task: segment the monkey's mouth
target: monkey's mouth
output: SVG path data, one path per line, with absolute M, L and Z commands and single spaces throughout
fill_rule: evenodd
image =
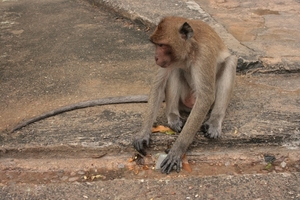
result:
M 166 65 L 164 65 L 159 67 L 163 68 L 167 68 L 169 66 Z
M 157 65 L 163 68 L 166 68 L 167 66 L 167 61 L 162 61 L 158 59 L 160 58 L 156 57 L 155 56 L 155 61 Z
M 163 63 L 156 62 L 156 64 L 162 68 L 166 68 L 170 65 L 169 64 L 168 62 L 161 62 Z

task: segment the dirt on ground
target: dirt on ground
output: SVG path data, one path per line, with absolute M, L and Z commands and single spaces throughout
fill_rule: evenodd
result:
M 4 1 L 0 2 L 0 128 L 0 199 L 39 199 L 54 198 L 59 199 L 175 199 L 246 199 L 283 199 L 300 197 L 299 185 L 300 159 L 299 149 L 300 141 L 299 119 L 300 113 L 300 81 L 298 73 L 263 73 L 253 69 L 238 72 L 235 90 L 223 126 L 223 137 L 218 140 L 206 139 L 200 131 L 196 136 L 186 155 L 188 168 L 183 169 L 179 174 L 173 173 L 167 176 L 155 169 L 155 164 L 159 155 L 169 148 L 178 136 L 159 133 L 153 133 L 148 157 L 135 159 L 136 153 L 132 146 L 132 137 L 139 131 L 146 104 L 109 105 L 70 111 L 29 125 L 20 130 L 10 133 L 11 129 L 21 121 L 62 106 L 82 101 L 107 97 L 143 94 L 148 94 L 157 66 L 154 65 L 153 48 L 148 39 L 151 29 L 147 26 L 134 23 L 101 7 L 97 7 L 80 0 L 60 0 L 48 1 L 24 0 L 26 1 Z M 163 104 L 158 115 L 157 124 L 166 125 Z

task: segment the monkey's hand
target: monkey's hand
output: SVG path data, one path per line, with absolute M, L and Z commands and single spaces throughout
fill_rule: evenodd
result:
M 164 173 L 169 174 L 174 167 L 176 167 L 175 168 L 178 174 L 180 172 L 181 164 L 182 153 L 179 153 L 179 152 L 175 150 L 175 151 L 171 149 L 167 156 L 163 161 L 160 166 L 161 168 L 161 172 Z
M 136 150 L 143 155 L 146 155 L 145 147 L 148 147 L 149 146 L 150 138 L 150 133 L 147 132 L 143 132 L 139 134 L 134 138 L 133 145 Z

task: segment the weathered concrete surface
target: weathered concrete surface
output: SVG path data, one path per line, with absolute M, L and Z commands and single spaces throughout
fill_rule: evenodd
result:
M 176 179 L 167 177 L 156 180 L 147 179 L 133 180 L 114 180 L 110 181 L 90 183 L 56 184 L 54 183 L 46 185 L 21 184 L 12 186 L 3 187 L 1 191 L 1 198 L 6 199 L 29 199 L 33 200 L 38 199 L 115 199 L 159 199 L 163 200 L 182 199 L 267 199 L 300 199 L 299 182 L 300 174 L 284 174 L 256 175 L 228 176 L 213 176 L 200 179 L 197 177 L 180 177 Z
M 118 0 L 87 0 L 91 3 L 97 5 L 101 7 L 106 7 L 134 21 L 140 22 L 147 25 L 152 26 L 156 25 L 164 16 L 175 15 L 189 18 L 200 19 L 204 21 L 214 28 L 217 32 L 222 38 L 226 44 L 240 59 L 239 68 L 247 68 L 249 64 L 256 66 L 261 66 L 260 63 L 257 63 L 259 55 L 251 49 L 243 45 L 235 38 L 219 23 L 211 17 L 209 13 L 204 11 L 196 2 L 192 1 L 180 0 L 162 1 L 158 0 L 144 1 L 142 2 L 138 0 L 124 0 L 126 1 Z
M 219 0 L 194 0 L 217 21 L 225 27 L 227 31 L 235 37 L 241 44 L 246 46 L 254 51 L 259 55 L 259 59 L 264 63 L 265 67 L 274 68 L 279 68 L 283 70 L 299 71 L 300 67 L 300 23 L 299 25 L 300 17 L 300 2 L 297 0 L 287 0 L 283 1 L 277 0 L 266 1 L 252 0 L 235 0 L 231 1 Z
M 147 27 L 135 25 L 128 21 L 110 14 L 79 0 L 24 0 L 22 1 L 0 1 L 0 8 L 0 96 L 0 164 L 1 174 L 0 183 L 1 189 L 0 198 L 30 199 L 97 198 L 133 198 L 148 199 L 152 198 L 173 199 L 175 194 L 177 198 L 228 199 L 232 198 L 293 199 L 299 198 L 299 123 L 300 81 L 298 73 L 274 74 L 238 75 L 234 93 L 223 127 L 224 137 L 219 140 L 209 140 L 198 134 L 188 153 L 198 158 L 207 157 L 208 160 L 217 157 L 235 159 L 237 163 L 246 161 L 252 166 L 252 157 L 259 158 L 260 163 L 266 165 L 263 160 L 263 154 L 271 154 L 279 158 L 283 157 L 288 167 L 284 170 L 279 168 L 257 175 L 239 175 L 235 174 L 220 176 L 217 172 L 214 177 L 182 173 L 166 176 L 154 171 L 156 178 L 143 177 L 144 170 L 139 173 L 137 180 L 119 179 L 114 176 L 107 176 L 116 180 L 104 182 L 78 183 L 71 174 L 76 173 L 82 174 L 102 166 L 105 161 L 111 159 L 117 163 L 121 161 L 119 155 L 130 155 L 134 153 L 131 143 L 132 137 L 140 128 L 142 114 L 146 104 L 114 105 L 77 110 L 40 121 L 11 134 L 7 132 L 20 121 L 67 104 L 104 97 L 139 94 L 147 94 L 154 72 L 152 45 L 148 43 Z M 177 136 L 170 136 L 157 133 L 152 135 L 153 142 L 148 152 L 164 151 Z M 58 177 L 68 181 L 62 183 L 43 184 L 33 183 L 32 177 L 22 179 L 24 174 L 36 173 L 46 182 L 55 182 Z M 161 5 L 160 10 L 169 11 L 160 4 L 155 4 L 150 13 L 157 13 L 156 6 Z M 107 153 L 107 157 L 94 161 L 90 158 Z M 158 122 L 164 123 L 165 119 L 161 110 Z M 220 158 L 210 171 L 218 170 Z M 131 6 L 146 7 L 145 2 Z M 201 12 L 187 8 L 186 13 Z M 66 171 L 61 171 L 60 165 L 68 166 Z M 188 4 L 183 2 L 177 2 L 175 6 Z M 255 52 L 243 46 L 241 52 L 245 50 Z M 53 173 L 53 177 L 47 177 L 48 173 Z M 294 171 L 290 170 L 293 161 Z M 264 169 L 252 173 L 261 173 Z M 135 177 L 133 172 L 129 177 Z M 60 177 L 65 172 L 66 176 Z
M 88 4 L 82 6 L 80 1 L 45 1 L 35 6 L 36 1 L 27 1 L 23 3 L 19 1 L 9 1 L 1 2 L 1 20 L 0 77 L 1 81 L 0 94 L 0 130 L 8 130 L 19 121 L 67 104 L 104 97 L 134 94 L 147 94 L 154 69 L 150 51 L 152 46 L 147 40 L 147 35 L 131 22 L 122 20 L 103 12 L 99 12 Z M 106 19 L 110 19 L 108 24 Z M 73 8 L 76 12 L 69 9 Z
M 176 15 L 191 18 L 204 20 L 214 28 L 233 52 L 241 58 L 239 67 L 242 68 L 255 67 L 259 66 L 268 69 L 288 71 L 300 71 L 300 59 L 299 55 L 300 49 L 300 38 L 299 31 L 300 27 L 299 23 L 300 17 L 298 10 L 300 9 L 300 3 L 296 0 L 289 0 L 285 1 L 275 0 L 264 2 L 258 0 L 254 1 L 234 0 L 235 1 L 213 0 L 174 0 L 168 1 L 152 0 L 140 2 L 139 0 L 87 0 L 102 6 L 106 6 L 120 13 L 129 18 L 152 24 L 157 24 L 162 17 L 169 15 Z M 260 61 L 262 64 L 256 62 L 254 61 Z
M 300 99 L 300 80 L 297 74 L 279 74 L 275 75 L 251 76 L 252 77 L 243 76 L 238 76 L 233 97 L 223 124 L 223 131 L 224 135 L 222 140 L 215 142 L 208 140 L 199 134 L 195 140 L 194 148 L 198 148 L 205 144 L 214 144 L 222 146 L 226 144 L 256 144 L 291 145 L 297 147 L 300 143 L 300 136 L 299 123 L 300 109 L 299 105 Z M 140 104 L 132 105 L 114 105 L 91 108 L 69 112 L 37 122 L 11 134 L 4 134 L 0 144 L 7 149 L 23 148 L 24 147 L 38 147 L 41 145 L 45 147 L 60 146 L 60 145 L 97 148 L 106 151 L 109 149 L 112 153 L 114 149 L 123 150 L 128 148 L 132 150 L 131 143 L 133 135 L 139 130 L 142 121 L 141 117 L 146 105 Z M 178 136 L 168 136 L 160 134 L 153 134 L 153 138 L 156 149 L 164 150 L 167 140 L 173 140 Z M 159 125 L 166 122 L 162 108 L 158 121 Z M 26 107 L 33 107 L 31 104 Z M 107 92 L 108 88 L 103 90 Z M 7 110 L 9 113 L 10 106 Z

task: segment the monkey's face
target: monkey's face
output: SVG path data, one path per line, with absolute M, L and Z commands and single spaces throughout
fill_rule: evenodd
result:
M 157 65 L 164 68 L 169 67 L 172 63 L 176 63 L 179 61 L 184 61 L 190 53 L 191 40 L 190 40 L 193 36 L 193 30 L 189 24 L 188 24 L 184 18 L 178 18 L 170 17 L 168 18 L 164 18 L 158 25 L 153 33 L 150 37 L 150 41 L 154 44 L 156 49 L 155 52 L 155 60 Z
M 154 43 L 155 45 L 155 58 L 156 64 L 160 66 L 161 67 L 165 68 L 169 66 L 172 62 L 172 51 L 170 46 L 165 44 L 159 43 Z

